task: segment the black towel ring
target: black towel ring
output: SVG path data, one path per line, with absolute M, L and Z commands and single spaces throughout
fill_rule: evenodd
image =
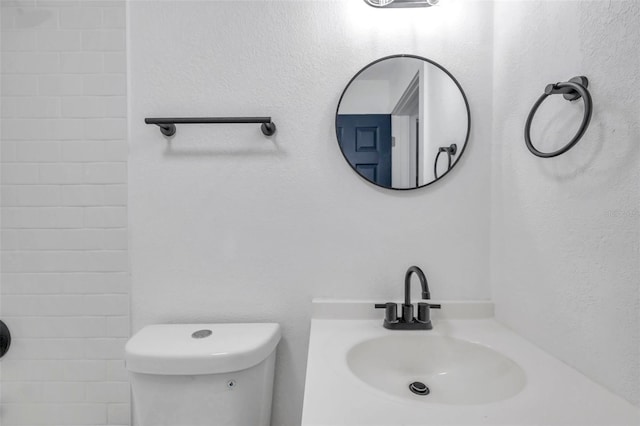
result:
M 452 144 L 448 147 L 440 147 L 434 161 L 434 177 L 437 181 L 439 178 L 437 171 L 438 162 L 440 154 L 446 153 L 448 160 L 447 173 L 449 172 L 452 166 L 452 158 L 457 152 L 457 144 Z
M 571 78 L 568 82 L 562 82 L 547 85 L 544 92 L 536 102 L 532 108 L 526 121 L 524 133 L 526 145 L 530 152 L 539 157 L 544 158 L 550 158 L 558 156 L 568 151 L 582 138 L 588 127 L 592 114 L 592 99 L 588 89 L 588 79 L 583 76 Z M 570 101 L 574 101 L 582 98 L 584 103 L 585 110 L 582 122 L 578 131 L 572 139 L 565 146 L 558 150 L 550 153 L 545 153 L 537 150 L 532 144 L 530 134 L 530 130 L 533 118 L 537 110 L 544 100 L 552 94 L 563 94 L 565 99 Z

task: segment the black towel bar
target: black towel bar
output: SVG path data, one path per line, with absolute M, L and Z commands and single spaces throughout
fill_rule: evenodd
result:
M 160 131 L 166 136 L 173 136 L 176 132 L 176 124 L 257 124 L 261 124 L 261 129 L 264 135 L 269 136 L 273 135 L 276 131 L 276 126 L 270 117 L 192 117 L 190 118 L 145 118 L 145 123 L 157 125 L 160 127 Z

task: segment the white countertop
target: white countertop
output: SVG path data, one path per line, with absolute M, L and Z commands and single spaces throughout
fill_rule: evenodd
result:
M 640 409 L 602 387 L 492 319 L 492 307 L 490 302 L 471 302 L 466 310 L 463 302 L 442 302 L 443 310 L 433 315 L 434 329 L 429 331 L 393 331 L 382 328 L 383 311 L 373 311 L 369 302 L 337 302 L 323 301 L 314 303 L 314 319 L 312 319 L 302 421 L 302 426 L 357 425 L 404 425 L 517 425 L 640 426 Z M 527 379 L 526 387 L 512 398 L 493 403 L 473 405 L 453 405 L 395 397 L 371 387 L 358 379 L 347 367 L 346 354 L 351 347 L 360 342 L 373 338 L 396 333 L 410 333 L 448 336 L 485 345 L 509 357 L 524 369 Z M 355 319 L 359 312 L 370 318 L 372 311 L 379 319 Z M 470 319 L 450 319 L 457 310 L 458 316 Z

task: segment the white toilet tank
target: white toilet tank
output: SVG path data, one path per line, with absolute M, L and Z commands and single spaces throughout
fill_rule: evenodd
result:
M 259 324 L 172 324 L 147 326 L 134 335 L 126 344 L 126 365 L 130 373 L 137 426 L 266 426 L 270 425 L 275 356 L 275 350 L 280 338 L 279 324 L 263 323 Z

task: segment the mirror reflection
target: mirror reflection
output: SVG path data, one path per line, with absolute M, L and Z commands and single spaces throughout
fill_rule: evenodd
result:
M 361 70 L 348 84 L 341 97 L 336 116 L 336 130 L 339 145 L 346 160 L 359 175 L 378 186 L 394 189 L 412 189 L 425 186 L 443 177 L 455 166 L 464 151 L 469 135 L 469 112 L 466 96 L 453 76 L 441 66 L 427 59 L 410 55 L 397 55 L 378 60 Z

